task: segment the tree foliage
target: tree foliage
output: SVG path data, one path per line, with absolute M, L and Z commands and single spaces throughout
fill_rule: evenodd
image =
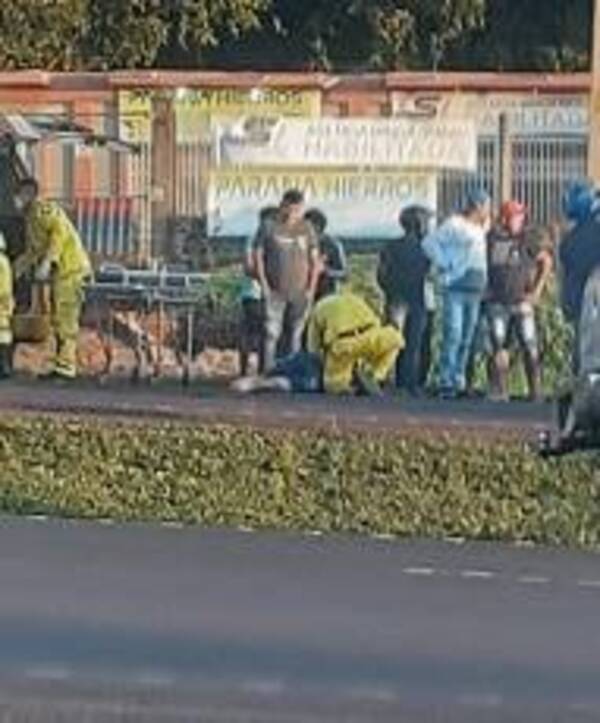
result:
M 528 70 L 567 71 L 584 69 L 588 66 L 592 15 L 592 0 L 544 0 L 543 4 L 535 0 L 487 0 L 483 31 L 472 36 L 461 57 L 455 58 L 464 67 L 474 66 L 498 70 Z
M 99 69 L 146 67 L 206 67 L 272 69 L 373 70 L 452 68 L 567 70 L 584 68 L 588 64 L 592 0 L 427 0 L 207 0 L 12 0 L 0 4 L 0 68 Z
M 76 68 L 105 69 L 116 68 L 151 67 L 162 59 L 168 63 L 187 56 L 195 63 L 200 63 L 204 50 L 259 26 L 261 14 L 270 4 L 269 0 L 143 0 L 12 0 L 0 4 L 0 68 L 38 68 L 68 70 Z
M 0 3 L 0 67 L 6 69 L 39 68 L 51 70 L 74 68 L 77 62 L 76 56 L 82 29 L 86 21 L 87 0 L 8 0 Z

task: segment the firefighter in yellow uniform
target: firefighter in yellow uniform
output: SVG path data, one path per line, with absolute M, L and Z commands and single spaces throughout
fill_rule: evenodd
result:
M 309 352 L 319 354 L 324 364 L 323 383 L 326 392 L 336 394 L 351 393 L 357 376 L 363 386 L 367 379 L 379 389 L 387 381 L 394 367 L 398 354 L 404 346 L 403 334 L 391 326 L 382 326 L 381 321 L 367 303 L 357 296 L 347 292 L 343 292 L 325 298 L 315 306 L 309 322 L 307 342 Z M 373 385 L 367 387 L 366 391 L 373 391 Z
M 51 326 L 57 344 L 53 369 L 48 376 L 52 378 L 73 379 L 77 373 L 77 344 L 85 281 L 91 274 L 91 264 L 78 233 L 62 208 L 54 202 L 39 200 L 37 182 L 33 179 L 26 179 L 18 185 L 15 204 L 24 214 L 26 225 L 26 246 L 24 254 L 15 261 L 14 274 L 18 278 L 33 268 L 36 281 L 50 283 L 52 308 Z
M 14 308 L 13 283 L 12 271 L 10 263 L 6 254 L 7 250 L 7 245 L 4 235 L 0 231 L 0 379 L 5 379 L 11 376 L 12 370 L 12 345 L 13 341 L 12 328 L 12 319 Z

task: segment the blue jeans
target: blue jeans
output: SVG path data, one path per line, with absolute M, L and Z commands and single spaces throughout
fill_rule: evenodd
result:
M 454 392 L 461 392 L 465 390 L 466 384 L 466 369 L 478 322 L 482 295 L 476 292 L 445 289 L 443 300 L 442 337 L 442 345 L 440 361 L 440 385 L 442 389 Z
M 320 356 L 306 352 L 299 352 L 283 358 L 277 361 L 274 368 L 268 375 L 272 377 L 285 377 L 290 383 L 292 392 L 299 393 L 320 392 L 323 390 L 322 381 L 322 365 Z

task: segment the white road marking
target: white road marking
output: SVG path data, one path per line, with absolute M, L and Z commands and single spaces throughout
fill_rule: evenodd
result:
M 425 567 L 409 567 L 402 570 L 403 574 L 407 575 L 418 576 L 432 576 L 436 574 L 435 568 Z
M 30 668 L 25 671 L 25 676 L 30 679 L 36 680 L 59 681 L 69 680 L 72 676 L 72 672 L 68 668 L 61 666 L 39 666 L 41 667 Z
M 246 526 L 240 526 L 237 528 L 240 533 L 250 534 L 255 532 L 255 531 L 252 527 Z
M 589 580 L 583 579 L 577 581 L 577 586 L 581 588 L 596 589 L 600 589 L 600 580 Z
M 533 575 L 529 576 L 519 576 L 516 581 L 520 584 L 533 585 L 546 585 L 551 582 L 550 578 L 542 576 L 536 576 Z
M 39 514 L 35 514 L 33 515 L 29 515 L 25 518 L 29 521 L 40 522 L 45 522 L 49 520 L 49 517 L 46 515 Z
M 305 532 L 306 536 L 313 537 L 323 537 L 324 533 L 322 531 L 316 530 L 309 530 Z
M 385 541 L 387 542 L 396 540 L 396 536 L 390 533 L 379 533 L 374 535 L 373 534 L 373 539 L 380 541 Z
M 138 674 L 135 678 L 135 682 L 141 685 L 151 687 L 168 687 L 174 685 L 175 681 L 175 677 L 166 673 L 149 671 L 147 672 Z
M 514 547 L 527 549 L 531 549 L 536 547 L 536 543 L 534 541 L 528 540 L 518 540 L 513 543 Z
M 484 580 L 492 579 L 496 576 L 495 572 L 484 570 L 463 570 L 459 575 L 464 579 L 486 579 Z
M 447 543 L 455 545 L 462 545 L 466 543 L 466 538 L 458 536 L 450 536 L 452 537 L 447 537 L 443 540 Z
M 183 523 L 174 521 L 167 521 L 160 524 L 164 528 L 176 530 L 181 530 L 185 528 L 185 526 Z

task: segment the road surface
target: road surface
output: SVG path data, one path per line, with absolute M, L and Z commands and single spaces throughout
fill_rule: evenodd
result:
M 197 721 L 283 723 L 477 721 L 600 721 L 600 558 L 592 554 L 480 544 L 397 542 L 380 539 L 310 537 L 143 526 L 122 527 L 87 523 L 4 519 L 0 521 L 0 721 Z
M 432 399 L 410 400 L 392 396 L 381 399 L 338 398 L 322 395 L 261 395 L 253 397 L 240 397 L 218 388 L 183 388 L 174 384 L 157 387 L 114 382 L 104 388 L 94 381 L 80 381 L 69 387 L 34 381 L 19 380 L 0 384 L 0 411 L 91 414 L 97 416 L 121 416 L 147 420 L 181 420 L 207 424 L 222 423 L 281 428 L 321 428 L 335 430 L 410 431 L 426 429 L 435 432 L 465 432 L 496 436 L 510 435 L 525 439 L 535 439 L 539 431 L 553 426 L 553 409 L 551 404 L 530 404 L 525 402 L 493 403 L 480 400 L 442 401 Z

